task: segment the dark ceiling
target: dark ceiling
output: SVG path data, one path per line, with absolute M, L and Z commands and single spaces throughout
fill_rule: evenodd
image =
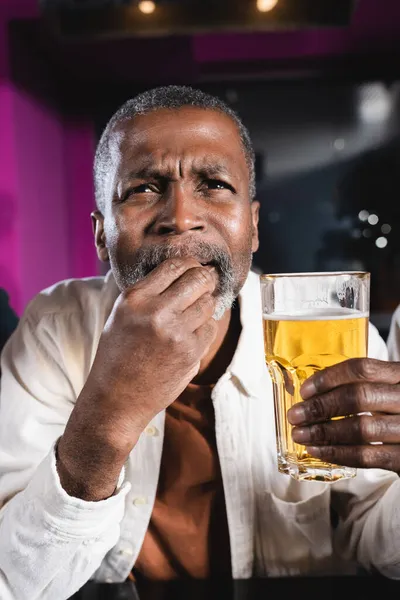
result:
M 354 4 L 343 0 L 318 0 L 320 13 L 311 10 L 314 0 L 279 0 L 287 16 L 297 14 L 298 22 L 285 25 L 282 19 L 279 25 L 262 21 L 261 13 L 253 15 L 261 21 L 257 27 L 240 29 L 236 26 L 223 31 L 210 25 L 195 34 L 191 29 L 161 34 L 138 35 L 124 31 L 112 32 L 111 21 L 108 34 L 99 28 L 97 36 L 92 24 L 85 34 L 85 26 L 81 26 L 80 35 L 67 35 L 61 24 L 63 17 L 53 12 L 50 16 L 41 4 L 30 18 L 10 19 L 14 76 L 17 81 L 28 78 L 34 79 L 35 69 L 27 66 L 28 57 L 40 57 L 50 71 L 51 77 L 63 87 L 73 85 L 84 94 L 98 94 L 101 89 L 172 82 L 202 82 L 303 77 L 316 77 L 369 80 L 376 79 L 392 81 L 398 79 L 400 60 L 400 0 L 357 0 Z M 341 6 L 341 17 L 346 23 L 318 24 L 304 21 L 305 16 L 328 20 L 334 16 L 333 5 Z M 89 12 L 71 9 L 65 19 L 72 20 L 90 23 Z M 290 12 L 291 2 L 308 6 L 309 12 Z M 202 7 L 219 4 L 217 0 L 202 0 Z M 82 3 L 90 0 L 58 0 L 59 2 Z M 4 0 L 9 2 L 11 16 L 14 9 L 11 0 Z M 189 6 L 189 0 L 182 0 L 182 6 Z M 31 0 L 23 0 L 27 5 Z
M 41 12 L 48 20 L 56 33 L 65 38 L 95 39 L 104 38 L 114 39 L 123 37 L 198 34 L 213 31 L 220 32 L 269 31 L 283 29 L 297 29 L 307 27 L 339 27 L 349 25 L 358 0 L 289 0 L 278 0 L 276 6 L 271 10 L 263 11 L 257 10 L 257 0 L 154 0 L 152 13 L 144 14 L 140 9 L 140 2 L 136 0 L 41 0 Z

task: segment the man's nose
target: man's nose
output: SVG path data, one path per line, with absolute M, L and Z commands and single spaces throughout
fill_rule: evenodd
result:
M 206 223 L 200 213 L 200 207 L 194 196 L 193 192 L 186 189 L 178 182 L 172 182 L 164 195 L 164 206 L 157 220 L 155 231 L 158 235 L 175 234 L 182 234 L 186 232 L 195 230 L 200 232 L 206 230 Z

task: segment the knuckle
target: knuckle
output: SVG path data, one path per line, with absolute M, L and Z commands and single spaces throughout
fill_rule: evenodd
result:
M 360 440 L 366 440 L 373 439 L 381 434 L 383 429 L 386 428 L 378 421 L 370 416 L 363 415 L 359 418 L 359 422 Z
M 214 310 L 215 302 L 211 294 L 205 294 L 195 303 L 194 308 L 197 317 L 199 318 L 205 315 L 211 316 Z
M 311 442 L 323 442 L 328 441 L 332 438 L 328 435 L 329 430 L 327 430 L 323 424 L 317 424 L 310 427 L 310 436 Z
M 161 310 L 156 310 L 151 314 L 149 319 L 150 325 L 153 331 L 158 334 L 162 334 L 165 330 L 165 319 L 163 314 Z
M 379 368 L 378 363 L 371 359 L 361 358 L 356 359 L 350 359 L 351 368 L 355 374 L 359 377 L 368 381 L 372 380 L 376 377 Z
M 208 269 L 201 267 L 193 267 L 186 272 L 177 289 L 178 296 L 191 296 L 196 291 L 203 291 L 212 292 L 215 287 L 215 280 L 213 275 Z
M 329 410 L 330 412 L 329 417 L 339 417 L 343 415 L 343 409 L 339 394 L 335 391 L 325 394 L 325 398 L 324 407 L 329 406 Z
M 203 296 L 202 301 L 202 306 L 204 310 L 209 312 L 213 312 L 215 308 L 216 300 L 211 294 L 207 294 Z
M 195 303 L 194 306 L 195 317 L 200 318 L 202 316 L 203 312 L 204 301 L 201 299 L 200 301 Z
M 194 273 L 195 282 L 200 286 L 208 286 L 213 282 L 213 278 L 211 273 L 208 269 L 202 268 L 196 268 Z
M 169 336 L 168 337 L 171 344 L 175 346 L 181 346 L 185 340 L 183 333 L 180 329 L 175 327 L 169 332 Z
M 355 406 L 355 410 L 365 410 L 368 405 L 369 399 L 368 389 L 365 384 L 361 383 L 356 383 L 358 384 L 353 384 L 353 394 L 352 394 Z
M 206 325 L 206 329 L 207 337 L 210 339 L 214 337 L 216 333 L 218 328 L 217 323 L 213 320 L 215 319 L 210 319 Z
M 316 397 L 306 403 L 305 404 L 305 409 L 308 417 L 310 421 L 316 421 L 321 420 L 324 416 L 324 405 L 320 397 Z

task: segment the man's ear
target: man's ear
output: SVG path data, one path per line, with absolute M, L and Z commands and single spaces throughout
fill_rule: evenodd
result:
M 253 253 L 257 251 L 259 246 L 258 226 L 259 218 L 259 212 L 260 204 L 257 200 L 253 200 L 251 205 L 252 221 L 252 251 Z
M 97 250 L 97 254 L 100 261 L 105 262 L 109 261 L 108 251 L 106 245 L 105 235 L 104 228 L 104 218 L 102 214 L 99 210 L 91 212 L 92 228 L 95 240 L 95 245 Z

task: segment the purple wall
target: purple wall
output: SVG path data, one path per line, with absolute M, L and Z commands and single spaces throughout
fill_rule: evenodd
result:
M 94 136 L 89 119 L 76 122 L 65 118 L 56 105 L 16 85 L 11 75 L 10 44 L 7 26 L 9 19 L 16 14 L 11 9 L 17 9 L 20 16 L 34 16 L 33 3 L 27 1 L 24 8 L 22 1 L 17 7 L 2 4 L 0 8 L 0 244 L 0 285 L 9 293 L 11 304 L 19 315 L 34 295 L 42 289 L 64 278 L 92 275 L 97 274 L 97 260 L 92 239 L 90 213 L 94 205 L 92 183 L 92 165 Z M 32 66 L 32 56 L 27 56 L 26 65 Z M 19 63 L 24 65 L 24 57 L 19 56 Z
M 0 285 L 9 292 L 13 306 L 18 310 L 21 305 L 21 288 L 19 280 L 20 262 L 20 254 L 19 205 L 18 207 L 19 192 L 14 121 L 14 90 L 9 78 L 9 60 L 7 30 L 8 15 L 4 4 L 0 8 L 0 147 L 0 280 Z
M 66 191 L 68 202 L 68 217 L 69 225 L 68 230 L 70 258 L 70 271 L 74 277 L 84 277 L 96 275 L 99 269 L 92 231 L 90 214 L 94 207 L 94 193 L 92 175 L 95 138 L 91 122 L 84 119 L 68 119 L 65 130 L 65 167 L 67 174 Z
M 14 97 L 14 113 L 19 185 L 19 214 L 18 225 L 20 229 L 20 310 L 40 290 L 60 279 L 68 278 L 71 273 L 69 250 L 68 219 L 64 149 L 65 128 L 59 115 L 42 106 L 33 98 L 18 90 Z
M 19 273 L 21 261 L 18 199 L 20 195 L 19 191 L 16 155 L 16 145 L 14 127 L 13 106 L 14 96 L 12 88 L 7 82 L 0 81 L 0 162 L 1 166 L 0 171 L 0 286 L 7 290 L 10 295 L 12 304 L 17 311 L 21 306 L 21 289 Z

